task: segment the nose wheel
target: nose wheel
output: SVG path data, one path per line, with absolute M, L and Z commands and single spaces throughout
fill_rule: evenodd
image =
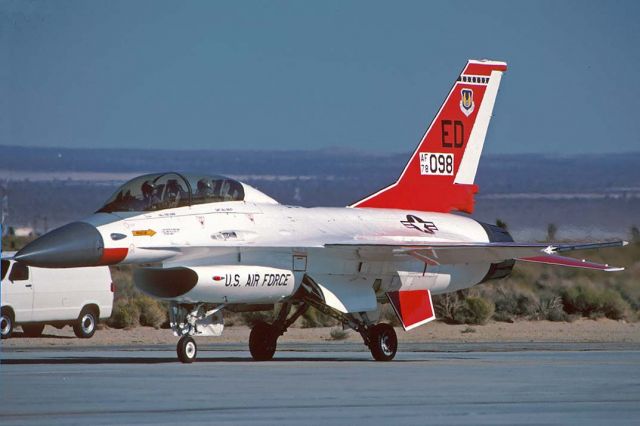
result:
M 190 336 L 186 335 L 181 337 L 178 343 L 177 348 L 177 353 L 179 360 L 183 363 L 192 363 L 196 359 L 197 355 L 197 346 L 194 339 Z

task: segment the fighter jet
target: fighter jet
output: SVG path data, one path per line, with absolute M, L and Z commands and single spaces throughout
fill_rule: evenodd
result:
M 405 331 L 411 330 L 436 318 L 431 295 L 453 292 L 510 275 L 516 260 L 612 272 L 623 269 L 562 256 L 568 251 L 620 246 L 624 241 L 582 244 L 516 243 L 505 229 L 477 221 L 458 212 L 472 213 L 478 187 L 474 181 L 501 79 L 508 66 L 502 61 L 468 60 L 396 182 L 345 208 L 305 208 L 283 204 L 245 183 L 223 176 L 169 172 L 139 176 L 121 186 L 95 214 L 51 231 L 21 249 L 14 259 L 37 267 L 62 268 L 125 264 L 141 265 L 134 272 L 135 284 L 142 292 L 169 302 L 170 325 L 178 338 L 177 357 L 186 364 L 197 359 L 196 336 L 221 336 L 224 311 L 248 311 L 280 308 L 272 323 L 259 322 L 252 327 L 249 339 L 250 354 L 257 361 L 273 359 L 278 339 L 311 306 L 359 333 L 376 361 L 389 361 L 395 357 L 399 341 L 393 326 L 379 321 L 381 304 L 390 303 Z

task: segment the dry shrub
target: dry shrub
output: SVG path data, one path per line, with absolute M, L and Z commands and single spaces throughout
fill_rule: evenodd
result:
M 493 298 L 495 306 L 495 312 L 493 316 L 496 321 L 503 321 L 512 322 L 515 318 L 528 317 L 532 316 L 536 311 L 539 306 L 538 298 L 530 291 L 524 290 L 514 287 L 501 288 L 497 289 Z
M 563 309 L 562 299 L 557 296 L 556 297 L 542 298 L 538 304 L 533 315 L 532 314 L 531 319 L 555 321 L 568 321 L 568 316 Z
M 302 322 L 301 327 L 304 328 L 327 327 L 338 325 L 338 321 L 331 317 L 319 311 L 312 307 L 310 307 L 304 314 L 302 318 Z
M 150 297 L 141 295 L 131 298 L 118 298 L 114 304 L 112 314 L 107 323 L 112 328 L 124 329 L 132 328 L 140 325 L 160 328 L 167 320 L 167 311 L 163 304 Z
M 490 319 L 494 312 L 494 307 L 493 303 L 481 297 L 467 297 L 457 315 L 457 322 L 469 324 L 479 324 L 477 325 L 485 324 Z
M 244 324 L 252 328 L 256 323 L 261 322 L 271 323 L 274 319 L 273 311 L 255 311 L 245 312 L 239 313 L 241 319 Z
M 381 306 L 380 319 L 382 322 L 386 322 L 395 327 L 401 326 L 401 323 L 398 317 L 390 303 L 389 304 L 385 304 Z
M 167 321 L 167 309 L 158 301 L 147 296 L 140 296 L 135 300 L 140 312 L 139 321 L 140 325 L 153 327 L 157 329 L 164 323 Z
M 462 323 L 471 324 L 485 324 L 492 316 L 495 308 L 493 302 L 479 296 L 466 296 L 464 292 L 457 292 L 434 296 L 434 303 L 437 316 L 446 322 L 462 324 Z
M 457 293 L 445 293 L 447 294 L 435 295 L 433 297 L 433 302 L 436 313 L 436 317 L 441 319 L 449 323 L 456 323 L 457 312 L 462 308 L 462 303 L 460 297 Z
M 139 325 L 140 314 L 140 310 L 138 306 L 135 302 L 135 300 L 125 299 L 127 298 L 121 298 L 115 302 L 111 316 L 107 322 L 110 327 L 120 329 L 126 329 L 135 327 Z
M 330 332 L 330 336 L 332 340 L 343 340 L 347 338 L 349 333 L 341 328 L 333 328 Z
M 564 310 L 569 314 L 579 314 L 586 317 L 595 318 L 605 317 L 617 320 L 625 318 L 630 308 L 629 304 L 625 301 L 619 293 L 611 289 L 601 289 L 589 284 L 581 284 L 565 289 L 562 294 L 562 301 L 564 306 Z

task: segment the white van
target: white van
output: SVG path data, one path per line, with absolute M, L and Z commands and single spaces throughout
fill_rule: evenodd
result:
M 0 330 L 2 340 L 10 337 L 15 326 L 21 325 L 25 336 L 36 337 L 41 336 L 45 323 L 60 328 L 66 325 L 72 325 L 75 335 L 80 338 L 89 338 L 93 336 L 99 319 L 105 319 L 111 316 L 114 293 L 109 267 L 54 269 L 30 267 L 9 259 L 14 253 L 3 252 L 1 262 L 1 288 L 0 301 L 1 307 Z

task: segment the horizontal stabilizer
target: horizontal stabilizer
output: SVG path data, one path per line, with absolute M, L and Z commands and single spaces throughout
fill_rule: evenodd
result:
M 607 264 L 602 264 L 590 262 L 583 259 L 581 260 L 562 256 L 552 255 L 544 255 L 542 256 L 519 258 L 516 260 L 537 263 L 541 263 L 569 267 L 597 270 L 599 270 L 608 272 L 621 271 L 625 269 L 622 267 L 613 267 Z
M 435 319 L 435 312 L 433 306 L 431 295 L 429 290 L 411 290 L 409 291 L 399 291 L 387 292 L 387 296 L 391 304 L 405 331 L 410 330 L 431 321 Z
M 363 240 L 348 243 L 326 244 L 326 248 L 348 248 L 357 249 L 359 254 L 362 258 L 373 257 L 380 259 L 387 258 L 391 260 L 398 256 L 407 255 L 416 258 L 429 265 L 437 265 L 471 263 L 496 263 L 513 259 L 526 261 L 607 271 L 619 271 L 623 269 L 559 256 L 556 254 L 573 251 L 591 249 L 618 247 L 626 245 L 625 241 L 579 244 L 561 243 L 563 244 L 545 243 L 491 242 L 470 242 L 448 243 L 433 242 L 418 244 L 408 244 L 398 241 L 387 240 L 383 243 Z

